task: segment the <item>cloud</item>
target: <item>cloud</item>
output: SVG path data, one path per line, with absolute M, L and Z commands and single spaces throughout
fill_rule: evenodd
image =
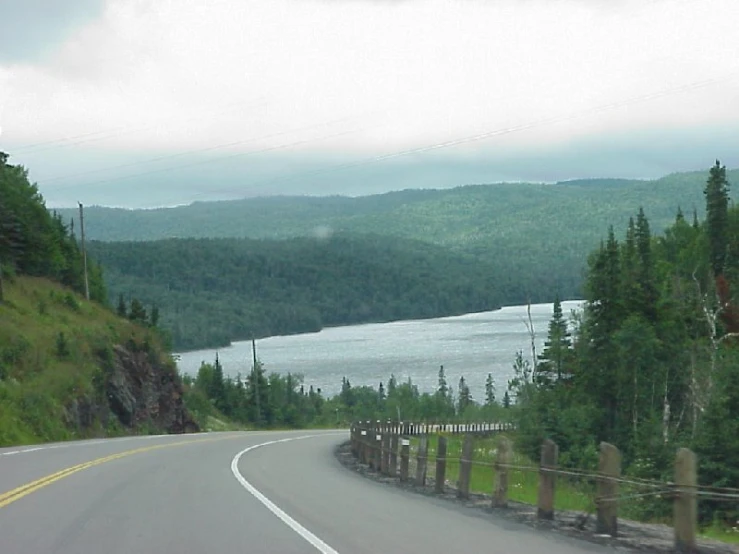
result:
M 1 0 L 0 7 L 0 63 L 13 63 L 38 61 L 51 52 L 76 29 L 100 16 L 105 0 L 78 0 L 70 1 L 48 0 Z
M 600 144 L 604 168 L 616 154 L 609 137 L 637 137 L 653 132 L 675 133 L 699 150 L 703 147 L 686 130 L 738 127 L 739 38 L 733 26 L 739 11 L 735 0 L 625 0 L 611 3 L 576 0 L 465 0 L 342 1 L 332 0 L 109 0 L 96 18 L 77 28 L 42 59 L 0 66 L 3 147 L 48 179 L 105 167 L 104 158 L 123 164 L 160 156 L 183 155 L 174 164 L 207 156 L 249 153 L 242 166 L 265 172 L 270 164 L 254 162 L 267 152 L 295 164 L 274 166 L 274 177 L 330 162 L 343 162 L 421 148 L 424 153 L 408 154 L 408 162 L 383 165 L 404 172 L 438 157 L 440 162 L 474 166 L 479 160 L 540 159 L 540 153 Z M 236 183 L 225 175 L 240 163 L 237 159 L 191 171 L 212 181 Z M 366 176 L 354 170 L 355 180 L 369 183 L 375 169 L 365 168 Z M 553 173 L 561 174 L 559 158 L 544 156 Z M 459 169 L 457 184 L 481 174 Z M 391 179 L 395 182 L 423 182 L 423 171 L 414 177 Z M 622 164 L 622 174 L 634 173 L 641 163 Z M 682 159 L 670 155 L 662 165 L 681 165 Z M 161 173 L 154 182 L 166 182 L 169 175 Z M 642 146 L 659 150 L 659 143 Z M 530 174 L 518 169 L 521 180 Z M 55 166 L 54 157 L 67 160 Z

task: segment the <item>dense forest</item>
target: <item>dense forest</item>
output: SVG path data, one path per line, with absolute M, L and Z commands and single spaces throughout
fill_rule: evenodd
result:
M 22 167 L 9 164 L 7 154 L 0 152 L 0 301 L 2 297 L 2 278 L 16 274 L 47 277 L 80 292 L 84 292 L 83 256 L 76 239 L 72 222 L 67 224 L 58 213 L 49 213 L 36 186 L 28 180 L 28 171 Z M 89 263 L 89 286 L 91 299 L 104 302 L 106 294 L 99 264 Z
M 695 208 L 700 218 L 704 216 L 704 204 L 701 194 L 702 172 L 672 174 L 657 180 L 585 179 L 554 184 L 512 183 L 464 186 L 443 190 L 408 190 L 363 197 L 269 197 L 217 202 L 200 202 L 176 208 L 148 210 L 134 210 L 94 207 L 86 209 L 86 231 L 90 238 L 106 241 L 151 240 L 174 238 L 259 238 L 280 239 L 321 235 L 327 232 L 373 234 L 420 240 L 474 256 L 477 260 L 505 270 L 506 282 L 498 285 L 502 304 L 513 305 L 527 302 L 551 302 L 553 291 L 557 291 L 565 298 L 580 298 L 588 252 L 597 247 L 600 239 L 609 225 L 615 226 L 617 238 L 623 239 L 623 223 L 641 205 L 647 210 L 652 231 L 661 232 L 671 225 L 678 206 L 691 218 Z M 75 210 L 60 210 L 66 219 L 76 217 Z M 736 181 L 739 170 L 728 175 Z
M 506 277 L 502 269 L 479 263 L 467 256 L 450 253 L 443 248 L 416 241 L 377 236 L 336 235 L 325 238 L 302 238 L 286 240 L 213 239 L 175 239 L 149 242 L 89 243 L 89 253 L 104 267 L 111 298 L 138 299 L 147 306 L 157 306 L 162 327 L 170 331 L 174 347 L 181 350 L 226 345 L 234 340 L 320 330 L 323 326 L 436 317 L 499 308 Z
M 661 235 L 654 234 L 643 209 L 626 222 L 622 241 L 611 228 L 602 244 L 590 255 L 585 287 L 586 304 L 583 315 L 570 325 L 558 308 L 550 324 L 545 352 L 532 360 L 520 358 L 511 388 L 519 407 L 520 441 L 533 457 L 544 437 L 552 437 L 566 454 L 565 460 L 578 467 L 595 467 L 598 441 L 610 441 L 622 450 L 627 473 L 636 476 L 669 480 L 675 450 L 679 445 L 693 448 L 699 456 L 700 478 L 704 485 L 738 487 L 739 478 L 739 315 L 736 292 L 739 285 L 739 208 L 731 207 L 726 170 L 717 161 L 703 187 L 707 216 L 701 221 L 678 211 L 671 226 Z M 737 506 L 706 501 L 700 503 L 704 521 L 711 516 L 736 521 Z

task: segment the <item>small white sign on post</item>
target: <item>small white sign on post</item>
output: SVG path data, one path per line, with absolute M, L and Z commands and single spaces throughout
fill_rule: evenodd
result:
M 408 439 L 402 439 L 402 446 L 410 446 L 410 440 Z
M 380 441 L 382 437 L 379 433 L 377 436 L 376 434 L 376 440 L 379 441 Z
M 367 435 L 367 431 L 366 430 L 362 430 L 361 433 L 362 436 L 366 436 Z

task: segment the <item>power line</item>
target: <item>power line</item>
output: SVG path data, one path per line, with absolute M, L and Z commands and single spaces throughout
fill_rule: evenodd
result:
M 311 177 L 323 174 L 367 165 L 414 154 L 418 154 L 440 149 L 448 148 L 500 136 L 523 131 L 546 125 L 561 123 L 612 110 L 633 104 L 656 99 L 675 94 L 698 89 L 718 83 L 734 75 L 739 75 L 739 69 L 732 72 L 727 73 L 721 78 L 713 78 L 634 97 L 626 100 L 601 105 L 564 116 L 558 116 L 540 119 L 536 121 L 468 136 L 439 143 L 394 152 L 364 159 L 359 161 L 333 165 L 325 168 L 297 175 L 281 177 L 276 177 L 272 179 L 253 183 L 249 186 L 263 186 L 290 179 Z M 237 192 L 243 188 L 237 189 L 227 189 L 211 190 L 193 196 L 195 197 L 210 194 Z
M 173 159 L 181 157 L 247 144 L 253 142 L 260 141 L 309 130 L 319 127 L 327 126 L 350 120 L 351 118 L 347 117 L 334 120 L 327 123 L 316 124 L 300 128 L 242 140 L 213 146 L 190 150 L 169 155 L 104 168 L 50 178 L 42 180 L 44 184 L 57 181 L 70 179 L 88 175 L 132 167 L 137 167 L 146 164 Z M 74 184 L 69 187 L 56 187 L 56 191 L 85 185 Z M 178 166 L 170 168 L 163 169 L 177 169 L 184 166 Z
M 35 154 L 57 148 L 61 148 L 105 140 L 133 133 L 154 129 L 161 125 L 174 120 L 181 122 L 189 122 L 201 119 L 214 117 L 227 114 L 249 102 L 249 108 L 263 107 L 270 103 L 262 99 L 256 103 L 252 101 L 243 101 L 232 103 L 228 108 L 211 113 L 192 117 L 184 120 L 178 117 L 161 119 L 158 123 L 135 127 L 123 127 L 107 131 L 99 131 L 58 138 L 33 144 L 20 146 L 14 149 L 16 153 Z

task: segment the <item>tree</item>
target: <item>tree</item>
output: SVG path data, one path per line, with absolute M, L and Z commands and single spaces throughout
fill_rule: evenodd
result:
M 121 293 L 118 298 L 117 313 L 119 317 L 127 318 L 127 307 L 124 298 L 123 294 Z
M 728 245 L 727 233 L 728 225 L 729 186 L 726 176 L 726 169 L 717 159 L 715 165 L 710 169 L 709 176 L 704 191 L 707 212 L 706 217 L 706 224 L 709 243 L 711 265 L 714 276 L 722 275 L 724 269 Z
M 538 384 L 549 385 L 560 381 L 565 373 L 565 365 L 571 353 L 571 342 L 567 322 L 563 314 L 561 302 L 557 294 L 553 306 L 553 314 L 549 324 L 548 334 L 542 353 L 539 357 L 540 362 L 536 375 Z
M 397 388 L 397 381 L 394 375 L 395 374 L 391 374 L 389 381 L 388 379 L 387 392 L 387 397 L 390 398 L 394 398 Z
M 472 396 L 469 388 L 465 380 L 464 376 L 461 376 L 459 381 L 458 388 L 458 414 L 461 416 L 465 411 L 473 402 Z
M 495 396 L 495 385 L 493 377 L 491 373 L 489 373 L 486 379 L 485 388 L 485 405 L 489 407 L 495 405 L 496 401 Z
M 449 390 L 446 379 L 446 377 L 443 364 L 441 365 L 438 373 L 437 395 L 445 399 L 448 396 Z
M 151 327 L 157 327 L 159 322 L 159 310 L 158 305 L 154 304 L 151 309 L 150 316 L 150 323 Z
M 146 324 L 147 319 L 147 315 L 146 310 L 141 302 L 136 298 L 131 299 L 129 314 L 128 316 L 130 320 L 136 323 Z
M 504 392 L 503 403 L 503 407 L 507 409 L 510 408 L 511 404 L 510 396 L 508 391 L 507 390 Z

